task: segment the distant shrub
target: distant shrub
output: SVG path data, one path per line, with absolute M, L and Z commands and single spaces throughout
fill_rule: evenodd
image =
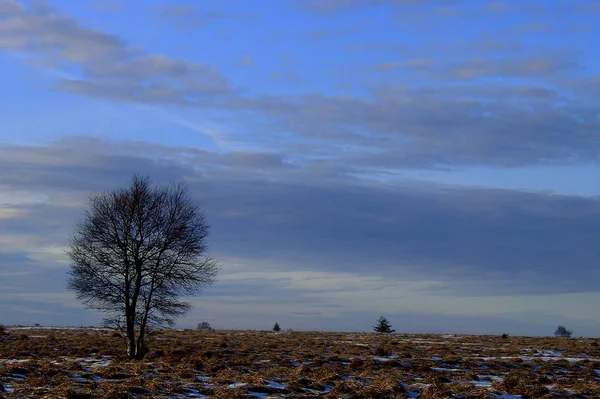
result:
M 505 333 L 504 333 L 501 335 L 502 339 L 507 339 L 509 336 L 509 334 Z
M 273 327 L 272 329 L 274 332 L 278 332 L 281 331 L 281 328 L 277 322 L 276 322 Z
M 204 321 L 200 323 L 198 323 L 197 328 L 197 329 L 202 330 L 212 330 L 212 328 L 208 322 Z
M 567 329 L 565 326 L 561 325 L 559 325 L 556 330 L 555 329 L 554 335 L 558 337 L 571 337 L 572 335 L 572 331 Z

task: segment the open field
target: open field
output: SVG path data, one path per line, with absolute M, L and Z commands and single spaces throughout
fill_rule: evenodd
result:
M 150 343 L 150 352 L 143 361 L 130 361 L 122 355 L 123 342 L 114 331 L 99 329 L 9 329 L 0 338 L 0 398 L 187 398 L 210 397 L 220 398 L 273 397 L 302 398 L 335 397 L 360 398 L 549 398 L 553 397 L 600 398 L 600 341 L 596 339 L 575 339 L 479 336 L 420 335 L 347 333 L 287 332 L 169 330 L 153 331 Z

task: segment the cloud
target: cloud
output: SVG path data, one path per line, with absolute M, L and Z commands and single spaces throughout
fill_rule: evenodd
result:
M 578 9 L 580 12 L 587 13 L 600 13 L 600 1 L 591 1 L 591 2 L 578 5 Z
M 302 8 L 308 11 L 323 14 L 328 14 L 357 8 L 383 6 L 405 7 L 406 6 L 423 6 L 456 4 L 461 0 L 300 0 L 300 4 Z
M 1 1 L 0 2 L 0 13 L 8 13 L 21 11 L 22 7 L 17 1 L 13 0 L 3 0 Z
M 573 90 L 574 90 L 582 96 L 582 98 L 589 98 L 596 99 L 600 97 L 600 75 L 597 75 L 589 77 L 574 79 L 568 83 L 568 87 Z M 589 110 L 593 113 L 597 113 L 597 108 L 592 106 Z
M 514 32 L 523 33 L 534 33 L 538 34 L 549 33 L 552 31 L 553 26 L 546 22 L 533 22 L 514 27 L 513 30 Z
M 195 15 L 198 11 L 196 7 L 188 5 L 171 5 L 165 7 L 160 11 L 161 15 L 168 16 L 178 17 L 182 16 Z
M 301 37 L 310 40 L 316 41 L 320 41 L 324 39 L 340 38 L 358 33 L 360 31 L 355 27 L 346 27 L 346 28 L 334 30 L 335 29 L 330 29 L 326 30 L 322 29 L 318 29 L 301 35 Z
M 122 0 L 95 0 L 91 2 L 90 6 L 94 11 L 107 12 L 117 12 L 122 10 L 123 5 Z
M 511 313 L 518 309 L 547 311 L 556 304 L 555 313 L 590 323 L 582 312 L 574 313 L 571 306 L 595 296 L 598 252 L 595 239 L 600 233 L 600 201 L 595 199 L 501 190 L 453 187 L 407 182 L 394 186 L 349 177 L 330 180 L 326 171 L 292 164 L 282 155 L 253 153 L 217 153 L 184 147 L 172 147 L 140 142 L 115 142 L 73 137 L 42 146 L 3 146 L 0 167 L 13 173 L 0 175 L 0 187 L 8 192 L 24 193 L 1 199 L 11 211 L 0 225 L 0 262 L 5 265 L 3 283 L 12 286 L 10 297 L 0 297 L 0 305 L 7 306 L 12 299 L 34 293 L 23 306 L 34 308 L 42 296 L 63 293 L 65 265 L 59 256 L 90 192 L 126 185 L 132 173 L 148 174 L 158 183 L 186 181 L 192 193 L 206 207 L 212 232 L 209 242 L 210 251 L 224 266 L 217 285 L 192 302 L 200 306 L 191 317 L 221 317 L 221 321 L 240 311 L 270 319 L 269 315 L 289 315 L 285 322 L 303 326 L 304 313 L 319 312 L 323 320 L 334 319 L 337 326 L 349 325 L 353 314 L 365 321 L 368 314 L 383 309 L 395 314 L 428 315 L 448 314 L 448 307 L 454 308 L 453 317 L 507 317 L 514 323 L 527 323 Z M 54 308 L 46 304 L 45 311 L 58 313 L 57 320 L 67 320 L 65 307 L 77 304 L 63 296 Z M 21 320 L 14 309 L 9 312 L 15 320 Z M 494 305 L 486 314 L 484 304 Z M 235 326 L 242 328 L 242 317 Z
M 573 164 L 582 162 L 597 163 L 599 150 L 594 134 L 600 127 L 591 99 L 596 95 L 594 80 L 564 81 L 558 86 L 535 82 L 527 83 L 517 80 L 510 84 L 488 80 L 478 81 L 477 75 L 508 73 L 519 75 L 513 64 L 483 63 L 473 70 L 464 65 L 452 72 L 463 74 L 466 78 L 450 83 L 415 87 L 390 85 L 375 87 L 363 95 L 342 95 L 304 94 L 247 97 L 231 96 L 206 102 L 205 107 L 220 110 L 219 126 L 216 130 L 208 125 L 193 126 L 173 111 L 153 107 L 153 113 L 211 135 L 222 148 L 241 150 L 251 148 L 268 153 L 285 153 L 299 162 L 310 162 L 312 167 L 325 166 L 332 171 L 337 168 L 347 171 L 352 168 L 380 173 L 393 173 L 412 168 L 451 168 L 461 166 L 500 166 L 517 167 L 527 165 Z M 137 102 L 135 90 L 124 84 L 119 90 L 97 93 L 106 97 L 117 93 L 133 102 Z M 180 93 L 158 91 L 153 94 L 164 101 L 181 101 Z M 410 58 L 399 71 L 413 71 L 426 63 Z M 294 74 L 276 74 L 271 78 L 288 81 L 298 77 Z M 394 63 L 385 68 L 401 67 Z M 527 73 L 538 70 L 532 67 Z
M 600 1 L 594 0 L 587 0 L 589 1 L 577 2 L 563 1 L 558 4 L 558 10 L 563 13 L 573 11 L 587 15 L 596 13 L 600 12 Z
M 435 61 L 431 59 L 421 58 L 423 59 L 409 59 L 404 61 L 398 62 L 397 61 L 389 62 L 377 65 L 375 69 L 379 71 L 390 71 L 408 68 L 415 68 L 419 69 L 424 68 L 428 68 L 433 65 Z
M 250 68 L 255 66 L 255 59 L 249 56 L 243 56 L 239 61 L 240 66 L 247 68 Z
M 224 10 L 213 9 L 209 10 L 203 10 L 198 7 L 190 5 L 168 5 L 157 10 L 159 18 L 177 28 L 203 25 L 212 20 L 221 19 L 228 16 Z
M 128 44 L 123 40 L 116 36 L 82 26 L 74 19 L 61 14 L 53 8 L 32 2 L 25 7 L 12 7 L 3 12 L 3 22 L 0 26 L 0 50 L 26 55 L 34 64 L 55 72 L 60 77 L 57 88 L 79 94 L 137 102 L 153 102 L 194 103 L 207 96 L 229 91 L 228 83 L 215 68 L 202 64 L 173 59 L 163 55 L 147 53 Z
M 346 175 L 353 169 L 360 174 L 371 173 L 396 174 L 406 169 L 459 167 L 464 166 L 509 166 L 587 163 L 597 163 L 600 150 L 594 134 L 600 127 L 593 104 L 595 82 L 591 76 L 577 84 L 571 75 L 583 72 L 583 64 L 575 51 L 539 46 L 533 49 L 520 41 L 483 36 L 481 40 L 426 43 L 417 51 L 405 44 L 400 57 L 398 43 L 373 43 L 373 53 L 386 52 L 385 58 L 376 57 L 371 66 L 344 67 L 344 74 L 336 73 L 330 85 L 348 84 L 347 90 L 310 90 L 317 81 L 303 71 L 295 55 L 295 70 L 260 70 L 258 59 L 245 57 L 237 61 L 244 66 L 254 65 L 269 85 L 286 84 L 294 87 L 293 95 L 261 94 L 263 89 L 233 90 L 219 70 L 205 64 L 176 59 L 140 50 L 116 36 L 88 28 L 50 8 L 37 6 L 22 7 L 10 5 L 0 28 L 0 48 L 31 57 L 30 61 L 58 72 L 56 88 L 77 95 L 148 106 L 164 118 L 197 131 L 208 131 L 220 147 L 244 151 L 250 148 L 266 153 L 285 153 L 299 163 Z M 212 119 L 219 119 L 219 133 L 210 133 L 211 126 L 196 126 L 178 115 L 173 106 L 200 109 Z M 325 1 L 333 9 L 376 4 L 437 4 L 437 2 Z M 179 15 L 202 12 L 187 6 L 168 6 L 163 12 Z M 282 63 L 290 63 L 282 54 Z
M 553 195 L 549 193 L 445 186 L 405 179 L 418 176 L 479 182 L 489 176 L 493 185 L 548 188 L 561 186 L 548 171 L 584 170 L 564 185 L 598 192 L 584 175 L 597 173 L 599 161 L 598 79 L 590 65 L 594 51 L 577 45 L 575 35 L 556 41 L 522 35 L 548 28 L 553 33 L 570 27 L 572 18 L 555 19 L 561 12 L 580 13 L 581 7 L 507 3 L 491 5 L 446 1 L 340 0 L 306 1 L 278 5 L 277 13 L 294 16 L 301 6 L 300 24 L 286 24 L 259 11 L 267 29 L 257 29 L 238 2 L 221 13 L 193 5 L 141 6 L 151 18 L 127 27 L 139 38 L 145 28 L 160 28 L 169 39 L 180 38 L 179 57 L 139 47 L 115 34 L 101 31 L 43 3 L 0 1 L 0 50 L 45 73 L 43 83 L 76 96 L 59 95 L 49 114 L 59 109 L 78 109 L 80 97 L 112 101 L 122 114 L 138 109 L 130 126 L 120 126 L 127 118 L 114 119 L 103 110 L 73 114 L 69 134 L 92 119 L 105 121 L 90 128 L 98 136 L 109 127 L 112 137 L 134 136 L 146 128 L 146 139 L 214 146 L 196 132 L 208 136 L 219 150 L 159 145 L 144 141 L 111 141 L 72 136 L 40 145 L 0 145 L 0 181 L 0 293 L 11 293 L 0 300 L 12 320 L 22 320 L 19 310 L 40 308 L 49 321 L 88 316 L 64 293 L 65 245 L 84 207 L 87 193 L 124 186 L 133 173 L 149 174 L 157 183 L 185 181 L 208 211 L 212 232 L 208 246 L 224 267 L 217 285 L 192 301 L 198 306 L 190 318 L 204 319 L 203 313 L 225 327 L 271 327 L 276 315 L 284 328 L 330 328 L 369 329 L 380 310 L 408 329 L 472 326 L 489 322 L 489 332 L 526 324 L 530 331 L 551 332 L 557 318 L 598 332 L 597 315 L 587 304 L 596 302 L 599 217 L 598 199 Z M 215 32 L 210 24 L 224 17 L 239 53 L 221 57 L 222 43 L 207 44 L 206 51 L 196 52 L 194 33 Z M 53 115 L 40 122 L 6 126 L 7 131 L 19 132 L 8 140 L 17 144 L 25 131 L 47 139 L 58 132 Z M 183 137 L 159 132 L 177 125 L 189 129 Z M 33 112 L 34 97 L 21 114 L 10 112 L 14 120 Z M 207 55 L 223 65 L 222 71 L 201 61 Z M 182 34 L 164 29 L 205 25 Z M 228 80 L 247 85 L 243 90 L 233 89 Z M 347 50 L 369 51 L 368 58 Z M 99 102 L 87 100 L 85 107 L 94 108 Z M 577 26 L 594 25 L 584 17 Z M 545 26 L 543 21 L 568 21 Z M 163 39 L 149 46 L 168 45 Z M 242 38 L 232 34 L 241 26 Z M 10 308 L 18 298 L 20 308 Z
M 321 157 L 322 161 L 348 168 L 372 169 L 388 173 L 405 168 L 455 167 L 459 165 L 489 165 L 510 167 L 541 164 L 570 164 L 584 162 L 597 163 L 599 151 L 595 133 L 600 127 L 600 123 L 590 105 L 566 92 L 541 85 L 502 85 L 491 83 L 429 86 L 415 88 L 390 85 L 376 89 L 368 96 L 349 96 L 301 95 L 232 100 L 228 105 L 233 111 L 246 110 L 261 118 L 259 123 L 247 116 L 245 126 L 253 130 L 252 143 L 264 143 L 272 149 L 302 154 L 303 159 Z M 275 132 L 282 131 L 289 132 L 284 146 L 278 146 L 282 141 Z
M 293 267 L 362 273 L 366 261 L 375 275 L 399 276 L 403 273 L 419 269 L 428 275 L 469 279 L 480 273 L 490 273 L 496 282 L 501 280 L 522 282 L 524 290 L 558 290 L 570 292 L 589 289 L 595 273 L 591 266 L 597 254 L 591 240 L 599 226 L 600 203 L 594 199 L 483 189 L 466 189 L 408 184 L 393 189 L 378 183 L 348 179 L 322 186 L 323 175 L 309 168 L 294 167 L 276 155 L 233 153 L 224 155 L 188 148 L 167 147 L 138 143 L 112 143 L 79 139 L 63 141 L 46 147 L 9 148 L 4 150 L 2 166 L 15 171 L 15 176 L 1 176 L 0 185 L 20 192 L 37 186 L 49 199 L 43 204 L 20 205 L 15 200 L 9 205 L 27 210 L 24 214 L 17 214 L 3 224 L 3 237 L 18 237 L 17 233 L 47 235 L 51 231 L 68 232 L 76 216 L 71 200 L 61 205 L 61 198 L 72 196 L 83 198 L 86 192 L 110 188 L 120 181 L 124 184 L 133 172 L 147 173 L 159 182 L 183 179 L 190 184 L 194 193 L 208 206 L 214 222 L 215 250 L 238 255 L 247 259 L 256 258 L 295 263 Z M 61 245 L 60 234 L 55 234 L 54 243 L 43 245 L 50 248 Z M 53 161 L 52 156 L 63 158 L 61 163 Z M 73 179 L 73 170 L 77 170 L 78 179 Z M 512 285 L 503 289 L 520 289 Z M 571 265 L 567 274 L 564 264 Z
M 520 2 L 498 1 L 491 1 L 487 2 L 482 2 L 483 10 L 488 13 L 495 15 L 507 13 L 535 13 L 539 15 L 551 12 L 553 4 L 549 7 L 543 2 L 539 3 L 529 2 Z
M 556 55 L 534 56 L 521 58 L 505 59 L 474 59 L 460 63 L 449 68 L 451 76 L 458 79 L 470 79 L 482 77 L 543 77 L 558 74 L 578 68 L 579 66 L 573 59 L 564 54 L 558 54 Z
M 274 71 L 269 74 L 269 78 L 273 80 L 289 82 L 297 82 L 301 80 L 299 75 L 298 72 L 294 71 Z

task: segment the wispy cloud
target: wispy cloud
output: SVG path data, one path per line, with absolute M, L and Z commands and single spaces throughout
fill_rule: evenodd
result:
M 387 173 L 409 168 L 435 168 L 457 166 L 514 166 L 598 162 L 598 143 L 593 133 L 600 128 L 595 109 L 586 99 L 595 96 L 593 77 L 588 78 L 589 83 L 574 84 L 571 75 L 585 70 L 577 52 L 558 47 L 538 46 L 534 49 L 518 41 L 505 41 L 487 36 L 476 40 L 458 41 L 429 49 L 425 46 L 417 52 L 404 44 L 406 55 L 349 70 L 348 81 L 360 80 L 364 74 L 375 80 L 342 94 L 297 89 L 303 85 L 311 86 L 311 78 L 296 70 L 271 70 L 264 73 L 266 85 L 286 85 L 291 94 L 266 94 L 249 90 L 234 90 L 220 71 L 207 65 L 140 50 L 117 36 L 89 28 L 51 8 L 35 6 L 28 7 L 10 6 L 1 29 L 0 48 L 19 54 L 27 53 L 38 63 L 57 72 L 57 88 L 77 95 L 149 106 L 158 117 L 207 136 L 221 149 L 241 151 L 260 148 L 265 152 L 285 153 L 296 160 L 320 158 L 334 167 L 354 167 Z M 374 5 L 413 6 L 439 4 L 433 1 L 338 1 L 322 2 L 333 9 Z M 172 106 L 187 106 L 219 117 L 183 118 Z M 199 12 L 195 7 L 172 6 L 162 11 L 179 15 Z M 237 60 L 258 70 L 255 57 L 241 56 Z M 390 49 L 391 43 L 373 50 Z
M 59 72 L 64 71 L 78 78 L 63 78 L 58 83 L 59 89 L 79 94 L 97 96 L 130 102 L 154 103 L 159 102 L 171 102 L 183 104 L 194 103 L 209 95 L 225 92 L 229 89 L 227 81 L 216 69 L 205 64 L 177 60 L 160 54 L 151 54 L 133 47 L 117 36 L 85 27 L 72 18 L 61 14 L 55 9 L 34 2 L 25 6 L 5 6 L 3 22 L 0 28 L 0 49 L 21 54 L 27 54 L 36 65 Z
M 455 4 L 460 2 L 460 0 L 300 0 L 301 6 L 308 11 L 327 14 L 357 8 L 365 7 L 388 6 L 400 7 L 411 6 L 423 6 L 440 5 Z
M 219 126 L 214 123 L 205 121 L 198 123 L 177 115 L 164 108 L 156 106 L 145 105 L 139 107 L 153 114 L 152 115 L 188 129 L 193 132 L 202 134 L 208 137 L 222 150 L 234 150 L 234 144 L 227 140 L 226 135 L 221 131 L 225 128 Z

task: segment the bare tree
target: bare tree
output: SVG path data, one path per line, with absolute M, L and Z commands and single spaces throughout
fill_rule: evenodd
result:
M 68 253 L 71 263 L 68 275 L 68 286 L 88 308 L 98 310 L 106 314 L 105 324 L 120 329 L 127 342 L 127 351 L 131 359 L 142 359 L 146 351 L 145 339 L 148 327 L 173 326 L 175 317 L 183 315 L 189 308 L 189 304 L 178 299 L 182 295 L 190 295 L 213 283 L 218 270 L 217 264 L 206 255 L 205 240 L 210 231 L 201 207 L 190 199 L 187 189 L 182 184 L 159 187 L 153 186 L 150 179 L 134 176 L 129 187 L 104 193 L 94 194 L 89 197 L 89 209 L 85 212 L 83 220 L 76 226 Z
M 212 330 L 212 327 L 211 327 L 209 322 L 204 321 L 200 323 L 198 323 L 197 328 L 197 329 L 202 330 Z
M 555 331 L 554 334 L 558 337 L 571 337 L 572 335 L 572 331 L 567 329 L 565 326 L 561 325 L 559 325 Z

